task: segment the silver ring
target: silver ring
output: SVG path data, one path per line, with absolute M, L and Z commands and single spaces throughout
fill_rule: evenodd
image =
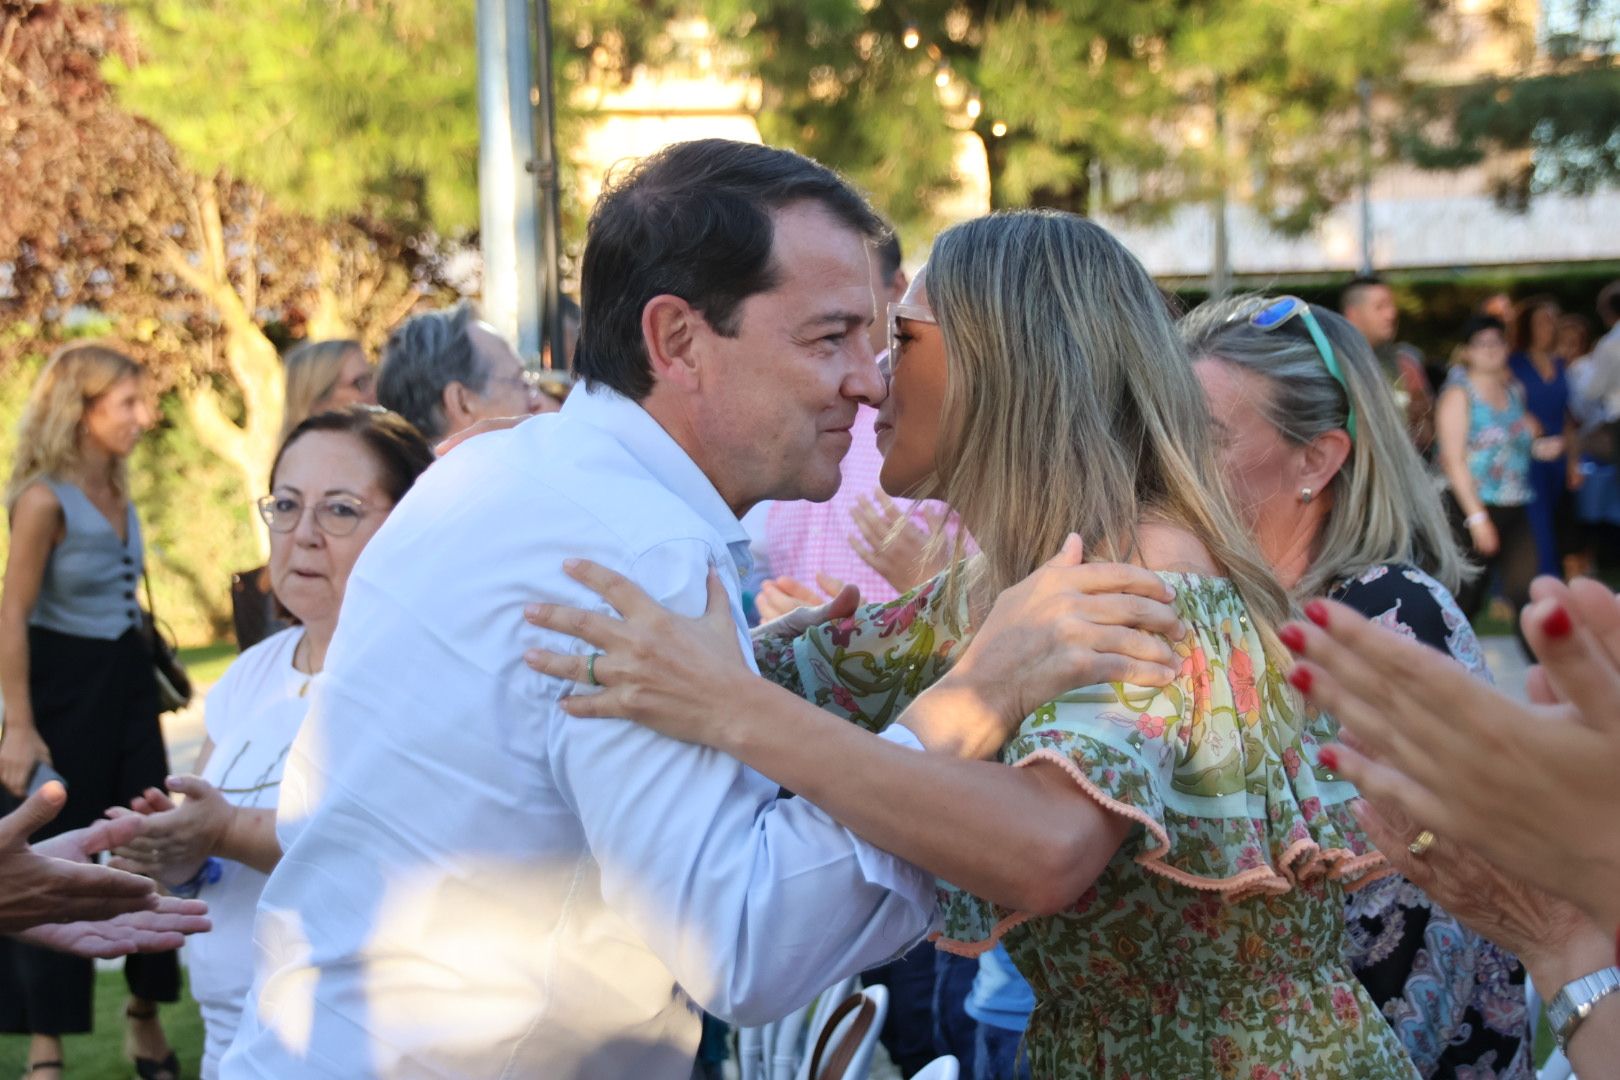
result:
M 588 657 L 586 674 L 588 684 L 593 687 L 601 687 L 602 684 L 598 681 L 595 672 L 595 663 L 601 653 L 593 653 Z

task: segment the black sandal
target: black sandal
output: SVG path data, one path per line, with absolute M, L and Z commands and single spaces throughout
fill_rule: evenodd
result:
M 167 1056 L 160 1060 L 131 1055 L 133 1065 L 140 1080 L 182 1080 L 177 1054 L 171 1049 Z M 139 1011 L 126 1005 L 125 1018 L 137 1020 L 155 1020 L 158 1014 L 155 1006 Z
M 137 1057 L 133 1061 L 139 1080 L 180 1080 L 180 1068 L 176 1053 L 172 1051 L 162 1061 Z

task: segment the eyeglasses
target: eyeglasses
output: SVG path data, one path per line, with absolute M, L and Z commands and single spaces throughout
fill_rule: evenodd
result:
M 545 394 L 544 379 L 540 372 L 525 369 L 517 375 L 490 375 L 487 381 L 491 383 L 500 383 L 517 389 L 531 396 L 537 396 Z
M 312 505 L 315 526 L 330 537 L 343 537 L 353 534 L 361 521 L 371 513 L 359 499 L 332 497 Z M 295 530 L 303 519 L 305 504 L 296 497 L 272 494 L 260 498 L 257 503 L 260 514 L 268 528 L 277 533 L 289 533 Z
M 1353 440 L 1357 432 L 1355 404 L 1345 376 L 1330 343 L 1306 302 L 1294 296 L 1282 296 L 1265 304 L 1248 317 L 1249 326 L 1264 332 L 1276 330 L 1297 316 L 1301 318 L 1328 372 L 1344 390 L 1348 406 L 1346 430 Z
M 897 302 L 891 302 L 887 309 L 887 337 L 888 349 L 883 367 L 885 375 L 889 374 L 900 358 L 899 332 L 899 320 L 904 319 L 938 326 L 937 318 L 929 308 L 920 304 Z

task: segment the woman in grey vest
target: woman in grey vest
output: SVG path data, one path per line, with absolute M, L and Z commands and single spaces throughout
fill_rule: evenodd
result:
M 161 786 L 168 772 L 150 652 L 141 633 L 136 591 L 143 569 L 141 534 L 129 493 L 126 459 L 154 419 L 142 386 L 143 370 L 126 356 L 106 346 L 76 343 L 56 353 L 33 388 L 20 426 L 17 454 L 4 498 L 10 521 L 10 545 L 0 603 L 0 695 L 5 705 L 0 746 L 0 802 L 23 796 L 39 763 L 49 763 L 67 782 L 65 810 L 36 839 L 89 824 L 152 786 Z M 28 1075 L 35 1080 L 54 1080 L 63 1074 L 61 1036 L 91 1030 L 92 962 L 0 939 L 0 1033 L 32 1035 Z M 178 1068 L 156 1016 L 155 1002 L 178 1000 L 179 965 L 173 952 L 127 959 L 129 1037 L 125 1045 L 142 1077 L 177 1078 Z

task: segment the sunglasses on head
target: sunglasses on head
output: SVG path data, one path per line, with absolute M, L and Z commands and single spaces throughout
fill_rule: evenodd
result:
M 1301 319 L 1329 373 L 1344 390 L 1348 405 L 1346 430 L 1353 440 L 1357 432 L 1357 419 L 1354 401 L 1345 376 L 1330 343 L 1306 302 L 1294 296 L 1284 296 L 1266 302 L 1248 317 L 1248 324 L 1259 331 L 1266 332 L 1274 331 L 1297 317 Z

